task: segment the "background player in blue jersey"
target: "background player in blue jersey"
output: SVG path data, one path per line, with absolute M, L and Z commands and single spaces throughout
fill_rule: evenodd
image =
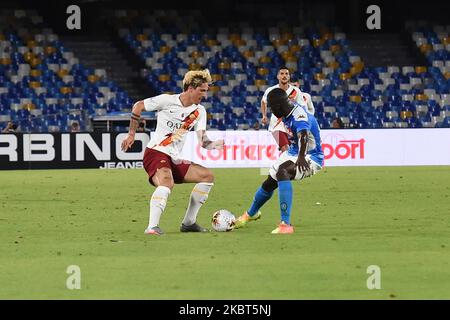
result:
M 272 197 L 274 190 L 278 188 L 281 217 L 281 221 L 277 228 L 271 233 L 293 233 L 294 229 L 290 222 L 293 193 L 291 180 L 301 180 L 311 176 L 320 171 L 323 165 L 323 152 L 321 147 L 320 130 L 317 121 L 314 116 L 310 113 L 302 106 L 295 102 L 289 100 L 285 90 L 278 88 L 274 88 L 267 96 L 268 106 L 276 117 L 282 118 L 288 133 L 290 144 L 288 150 L 282 153 L 279 158 L 270 168 L 268 177 L 257 191 L 251 206 L 247 211 L 236 220 L 235 228 L 240 228 L 246 225 L 249 221 L 258 220 L 261 216 L 260 208 Z

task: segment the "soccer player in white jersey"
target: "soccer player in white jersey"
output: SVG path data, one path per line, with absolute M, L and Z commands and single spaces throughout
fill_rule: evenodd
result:
M 268 131 L 271 132 L 281 151 L 285 151 L 288 149 L 289 143 L 286 129 L 282 121 L 272 114 L 269 122 L 267 117 L 267 94 L 275 88 L 280 88 L 286 91 L 289 99 L 295 101 L 301 105 L 306 107 L 310 113 L 314 114 L 314 107 L 310 95 L 301 91 L 297 86 L 290 84 L 290 73 L 288 68 L 283 66 L 279 70 L 277 76 L 279 83 L 266 89 L 261 101 L 262 124 L 265 125 L 269 123 Z
M 157 187 L 150 200 L 150 207 L 149 224 L 144 233 L 149 234 L 160 235 L 164 233 L 160 227 L 160 218 L 165 209 L 168 198 L 175 184 L 184 183 L 196 183 L 191 193 L 188 207 L 180 228 L 180 232 L 207 232 L 208 230 L 195 223 L 200 208 L 207 199 L 214 182 L 214 176 L 210 170 L 200 165 L 181 159 L 182 150 L 187 133 L 191 130 L 196 131 L 199 142 L 204 149 L 223 149 L 224 140 L 211 141 L 206 134 L 206 123 L 207 117 L 205 108 L 200 104 L 201 100 L 207 96 L 207 92 L 212 79 L 208 70 L 187 72 L 183 80 L 183 92 L 179 94 L 163 94 L 139 101 L 133 105 L 128 135 L 122 144 L 122 149 L 127 150 L 133 144 L 136 130 L 139 125 L 140 116 L 143 111 L 157 111 L 157 124 L 155 133 L 145 150 L 143 162 L 151 184 Z
M 282 120 L 287 129 L 290 144 L 288 150 L 282 153 L 279 158 L 272 166 L 269 171 L 269 175 L 255 194 L 253 201 L 249 209 L 235 221 L 235 228 L 240 228 L 245 226 L 248 222 L 256 220 L 261 217 L 261 212 L 258 210 L 272 197 L 275 190 L 278 189 L 278 197 L 280 208 L 280 222 L 277 228 L 272 231 L 273 234 L 290 234 L 294 232 L 294 228 L 291 224 L 291 211 L 293 199 L 293 190 L 291 180 L 301 180 L 312 176 L 322 169 L 324 156 L 321 145 L 320 128 L 314 115 L 308 111 L 306 107 L 301 105 L 294 101 L 289 101 L 287 94 L 282 88 L 275 88 L 268 95 L 268 104 L 274 114 Z

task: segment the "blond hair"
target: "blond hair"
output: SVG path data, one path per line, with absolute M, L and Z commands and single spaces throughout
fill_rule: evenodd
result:
M 186 91 L 190 85 L 191 86 L 195 89 L 204 83 L 211 83 L 212 79 L 210 73 L 208 69 L 203 69 L 205 70 L 196 70 L 188 71 L 185 75 L 183 81 L 183 90 Z

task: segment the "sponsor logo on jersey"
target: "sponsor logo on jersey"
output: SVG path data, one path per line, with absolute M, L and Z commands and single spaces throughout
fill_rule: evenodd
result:
M 176 141 L 181 139 L 187 131 L 189 131 L 194 125 L 195 120 L 197 120 L 200 115 L 200 113 L 198 109 L 193 110 L 188 116 L 185 117 L 181 123 L 181 126 L 175 132 L 167 134 L 165 139 L 164 139 L 158 144 L 151 148 L 153 148 L 157 146 L 166 146 Z

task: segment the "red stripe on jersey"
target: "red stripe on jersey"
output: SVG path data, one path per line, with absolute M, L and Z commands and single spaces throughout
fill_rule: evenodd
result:
M 297 92 L 293 87 L 292 90 L 288 95 L 288 98 L 292 100 L 295 100 L 297 93 Z
M 186 130 L 190 129 L 194 121 L 199 117 L 200 113 L 198 110 L 199 109 L 196 109 L 190 113 L 182 122 L 182 124 L 181 128 L 185 129 Z
M 172 137 L 173 133 L 170 133 L 166 135 L 167 137 L 163 140 L 157 145 L 156 145 L 153 147 L 151 149 L 157 146 L 166 146 L 172 143 L 173 141 Z
M 282 118 L 278 118 L 276 124 L 275 123 L 274 128 L 278 126 L 282 121 Z
M 183 130 L 189 131 L 193 126 L 193 122 L 199 117 L 200 113 L 197 108 L 193 111 L 187 116 L 187 118 L 186 116 L 182 122 L 180 129 L 177 129 L 175 133 L 177 133 L 181 130 L 185 131 Z M 158 144 L 158 146 L 166 146 L 172 143 L 173 141 L 173 137 L 174 133 L 171 133 L 167 134 L 165 139 Z M 152 148 L 156 147 L 156 145 L 153 147 Z

